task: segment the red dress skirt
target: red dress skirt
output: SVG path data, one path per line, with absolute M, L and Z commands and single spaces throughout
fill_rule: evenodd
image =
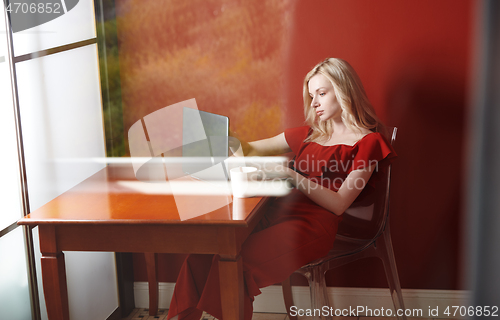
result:
M 253 309 L 252 304 L 255 296 L 261 293 L 260 288 L 284 281 L 296 270 L 307 263 L 327 254 L 332 247 L 339 222 L 342 218 L 318 206 L 295 188 L 288 196 L 275 199 L 261 210 L 266 210 L 266 214 L 254 231 L 243 244 L 241 252 L 245 285 L 244 292 L 244 319 L 248 320 L 252 318 Z M 176 284 L 167 319 L 179 314 L 179 319 L 188 319 L 199 320 L 203 310 L 217 318 L 223 320 L 222 315 L 219 280 L 218 255 L 192 254 L 187 257 L 180 271 Z

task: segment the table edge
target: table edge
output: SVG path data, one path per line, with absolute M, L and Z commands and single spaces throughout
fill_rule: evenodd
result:
M 245 220 L 220 220 L 216 221 L 200 220 L 186 220 L 182 221 L 176 220 L 150 219 L 144 219 L 100 220 L 84 219 L 86 220 L 79 219 L 72 220 L 50 219 L 35 219 L 27 216 L 20 219 L 15 223 L 18 225 L 25 225 L 34 227 L 40 225 L 118 225 L 161 225 L 165 226 L 172 225 L 191 225 L 189 226 L 201 225 L 241 227 L 248 227 L 250 222 L 257 211 L 261 209 L 270 198 L 271 197 L 262 197 L 262 198 Z

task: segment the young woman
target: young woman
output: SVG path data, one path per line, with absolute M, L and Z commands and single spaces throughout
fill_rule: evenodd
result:
M 306 76 L 304 82 L 304 109 L 307 126 L 290 129 L 272 138 L 242 144 L 245 156 L 265 156 L 292 152 L 296 155 L 292 165 L 282 171 L 295 187 L 289 195 L 277 199 L 266 207 L 266 215 L 244 244 L 241 251 L 245 283 L 244 312 L 246 320 L 252 319 L 254 297 L 260 293 L 260 288 L 281 282 L 303 265 L 325 255 L 331 250 L 342 214 L 356 199 L 363 198 L 373 190 L 378 174 L 396 155 L 384 136 L 385 129 L 367 98 L 360 80 L 351 66 L 341 59 L 329 58 L 315 66 Z M 199 320 L 203 310 L 222 320 L 219 283 L 218 255 L 190 255 L 185 261 L 178 278 L 169 311 L 168 320 L 176 316 L 180 319 Z

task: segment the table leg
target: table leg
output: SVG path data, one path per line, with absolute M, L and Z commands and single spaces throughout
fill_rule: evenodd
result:
M 66 278 L 64 254 L 57 249 L 55 230 L 54 226 L 44 227 L 40 226 L 39 234 L 41 251 L 42 255 L 41 260 L 43 287 L 47 312 L 49 320 L 69 320 L 69 311 L 67 285 Z
M 155 316 L 158 312 L 158 292 L 157 269 L 157 254 L 153 253 L 145 253 L 145 257 L 147 270 L 148 281 L 149 293 L 149 316 Z
M 244 316 L 244 302 L 243 268 L 241 256 L 234 259 L 224 259 L 222 256 L 219 264 L 221 299 L 223 315 L 223 319 L 236 319 L 243 320 Z

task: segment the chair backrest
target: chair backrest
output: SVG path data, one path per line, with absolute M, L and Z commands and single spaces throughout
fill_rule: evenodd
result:
M 391 173 L 391 165 L 379 166 L 377 172 L 374 172 L 372 176 L 374 187 L 367 185 L 361 194 L 355 201 L 346 211 L 343 215 L 343 220 L 339 225 L 338 236 L 346 238 L 361 239 L 372 239 L 376 238 L 382 233 L 386 226 L 388 220 L 389 210 L 389 200 Z M 389 128 L 391 135 L 391 145 L 394 145 L 396 139 L 397 127 Z

